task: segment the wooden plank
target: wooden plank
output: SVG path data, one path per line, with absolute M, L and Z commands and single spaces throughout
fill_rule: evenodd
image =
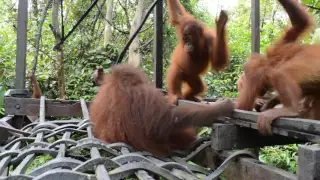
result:
M 320 135 L 308 133 L 307 132 L 297 131 L 294 130 L 281 128 L 277 127 L 273 127 L 272 129 L 273 135 L 280 135 L 297 139 L 306 141 L 315 142 L 320 142 Z M 231 122 L 232 123 L 240 126 L 241 127 L 245 127 L 253 129 L 257 129 L 257 124 L 255 123 L 249 122 L 245 120 L 235 119 L 228 118 L 227 122 Z
M 204 98 L 203 101 L 203 103 L 210 102 L 214 102 L 218 100 L 220 98 Z M 229 98 L 234 101 L 236 98 Z
M 298 176 L 299 180 L 316 180 L 320 179 L 320 146 L 312 145 L 307 146 L 303 145 L 304 146 L 300 146 L 298 152 Z
M 276 127 L 285 129 L 289 129 L 299 131 L 320 135 L 320 121 L 316 120 L 305 119 L 299 118 L 279 118 L 275 120 L 274 120 L 272 124 L 272 127 Z M 238 120 L 242 120 L 251 123 L 256 123 L 260 112 L 246 111 L 236 109 L 233 113 L 231 117 L 225 120 L 231 120 L 231 118 L 233 119 L 233 123 L 234 123 Z M 205 106 L 208 104 L 202 103 L 198 103 L 190 101 L 183 100 L 179 100 L 178 104 L 180 105 L 193 106 L 197 105 L 200 106 Z M 255 129 L 257 128 L 255 127 L 250 127 Z
M 39 114 L 40 104 L 40 100 L 39 99 L 29 98 L 23 98 L 5 97 L 5 114 L 8 115 L 21 115 L 38 116 Z M 45 113 L 46 116 L 69 116 L 82 117 L 82 112 L 81 108 L 80 101 L 76 101 L 54 100 L 46 100 Z M 87 106 L 89 106 L 90 102 L 87 102 Z
M 272 127 L 276 127 L 284 129 L 288 129 L 303 132 L 307 132 L 307 133 L 320 135 L 320 121 L 316 120 L 303 119 L 299 118 L 279 118 L 275 120 L 274 120 L 272 124 Z M 235 110 L 232 116 L 233 119 L 245 120 L 249 122 L 256 123 L 259 115 L 261 113 L 256 112 L 237 110 Z
M 279 135 L 269 136 L 263 136 L 259 134 L 256 130 L 248 128 L 242 127 L 232 124 L 225 124 L 216 123 L 213 124 L 212 137 L 212 148 L 216 150 L 227 150 L 238 149 L 251 148 L 267 146 L 276 145 L 290 144 L 297 143 L 303 143 L 306 141 L 303 141 L 283 136 Z
M 275 167 L 267 165 L 263 163 L 256 159 L 244 157 L 240 157 L 237 161 L 230 163 L 229 167 L 225 170 L 223 174 L 227 180 L 297 180 L 297 176 L 291 173 Z M 220 158 L 225 158 L 229 156 L 232 152 L 228 151 L 223 151 L 223 153 L 219 153 Z
M 273 133 L 277 134 L 307 141 L 316 142 L 320 142 L 320 121 L 302 119 L 294 118 L 282 118 L 275 120 L 272 126 L 273 128 Z M 5 111 L 6 115 L 22 115 L 39 116 L 39 107 L 40 103 L 39 99 L 25 98 L 5 97 Z M 46 116 L 69 116 L 82 117 L 81 107 L 79 101 L 46 100 Z M 253 129 L 257 129 L 256 123 L 259 113 L 255 112 L 243 111 L 239 110 L 235 110 L 231 118 L 221 118 L 218 120 L 222 121 L 231 122 L 235 124 Z M 189 101 L 179 100 L 179 105 L 194 106 L 208 106 L 203 103 L 197 103 Z M 87 102 L 89 107 L 90 102 Z
M 290 137 L 307 141 L 316 142 L 320 143 L 320 121 L 316 120 L 303 119 L 299 118 L 279 118 L 274 120 L 272 124 L 272 133 L 280 135 Z M 260 113 L 251 111 L 246 111 L 235 109 L 231 117 L 223 118 L 219 118 L 220 121 L 230 122 L 237 125 L 253 129 L 257 129 L 257 125 L 256 125 L 258 117 Z M 178 103 L 179 105 L 188 106 L 206 106 L 209 104 L 202 103 L 198 103 L 190 101 L 183 100 L 179 100 Z

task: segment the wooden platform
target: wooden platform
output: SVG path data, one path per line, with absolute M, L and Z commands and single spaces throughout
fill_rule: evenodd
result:
M 267 146 L 289 144 L 297 143 L 302 144 L 308 142 L 320 143 L 320 121 L 295 118 L 278 118 L 272 124 L 272 128 L 273 136 L 262 136 L 258 133 L 256 124 L 259 113 L 239 110 L 235 110 L 233 114 L 229 117 L 217 119 L 217 123 L 212 125 L 211 150 L 210 156 L 203 157 L 214 160 L 213 168 L 219 166 L 219 160 L 225 159 L 232 150 L 250 148 L 257 148 Z M 298 175 L 293 174 L 265 164 L 256 159 L 243 157 L 237 161 L 230 164 L 224 174 L 228 180 L 240 180 L 271 179 L 278 180 L 282 179 L 289 180 L 299 179 L 304 180 L 311 180 L 320 179 L 320 146 L 308 146 L 304 145 L 299 147 L 298 170 Z M 38 116 L 40 112 L 40 99 L 25 98 L 5 97 L 5 111 L 6 115 L 23 116 L 27 115 Z M 45 100 L 45 110 L 44 114 L 47 116 L 63 116 L 80 117 L 83 115 L 80 101 L 69 101 Z M 209 104 L 179 100 L 179 106 L 206 106 Z M 90 106 L 90 102 L 85 102 L 86 106 Z

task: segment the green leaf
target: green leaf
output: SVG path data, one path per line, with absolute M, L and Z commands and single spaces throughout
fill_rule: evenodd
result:
M 300 1 L 304 4 L 308 4 L 309 5 L 313 4 L 313 1 L 315 0 L 302 0 Z

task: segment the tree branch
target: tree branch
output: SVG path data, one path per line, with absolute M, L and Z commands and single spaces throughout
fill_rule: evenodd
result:
M 310 8 L 315 10 L 320 11 L 320 8 L 315 7 L 310 5 L 304 5 Z
M 49 24 L 49 26 L 55 38 L 57 38 L 61 39 L 60 33 L 59 35 L 53 27 L 52 24 Z
M 95 27 L 101 13 L 102 14 L 103 14 L 101 10 L 101 7 L 105 4 L 106 0 L 103 0 L 100 6 L 97 4 L 96 5 L 96 6 L 98 10 L 96 14 L 95 18 L 93 22 L 93 28 L 92 32 L 96 31 L 95 30 Z
M 124 31 L 115 26 L 114 24 L 107 19 L 106 18 L 103 13 L 99 6 L 97 6 L 99 13 L 100 11 L 99 15 L 101 15 L 106 22 L 116 30 L 121 33 L 125 34 L 129 34 L 129 31 Z
M 61 43 L 56 44 L 54 48 L 55 49 L 59 48 L 59 46 L 61 46 L 74 31 L 79 25 L 86 17 L 95 5 L 97 4 L 98 0 L 95 0 L 86 11 L 80 18 L 68 33 L 60 42 Z
M 69 6 L 67 7 L 66 12 L 64 17 L 64 21 L 66 21 L 71 7 L 72 7 L 73 1 L 74 0 L 70 0 Z
M 50 5 L 52 2 L 52 0 L 47 0 L 47 2 L 45 8 L 43 9 L 42 16 L 39 23 L 38 29 L 35 40 L 35 48 L 36 48 L 34 56 L 34 60 L 32 68 L 32 73 L 35 73 L 36 69 L 36 68 L 38 57 L 39 50 L 40 46 L 40 42 L 42 31 L 43 24 L 45 20 L 47 14 L 48 8 L 49 10 Z
M 144 50 L 147 46 L 153 42 L 154 38 L 153 36 L 149 41 L 139 47 L 140 50 Z
M 128 13 L 127 8 L 122 5 L 120 1 L 121 0 L 118 0 L 119 3 L 123 10 L 124 10 L 126 18 L 127 24 L 127 28 L 130 29 L 131 29 L 130 20 Z

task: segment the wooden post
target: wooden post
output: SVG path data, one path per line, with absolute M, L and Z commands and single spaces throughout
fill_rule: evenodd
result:
M 163 84 L 162 75 L 163 77 L 163 0 L 158 0 L 157 4 L 154 11 L 155 16 L 154 17 L 154 40 L 153 51 L 154 69 L 154 79 L 156 88 L 162 88 Z
M 240 157 L 237 161 L 231 163 L 223 173 L 225 178 L 225 179 L 230 180 L 297 180 L 297 177 L 293 174 L 284 170 L 262 163 L 259 160 L 251 158 L 244 157 Z
M 252 39 L 251 48 L 251 52 L 261 53 L 260 52 L 260 1 L 258 0 L 251 0 L 251 15 L 252 33 L 251 35 Z
M 17 35 L 16 56 L 16 72 L 15 89 L 25 89 L 26 66 L 26 60 L 27 40 L 27 33 L 28 13 L 28 0 L 19 0 L 18 11 Z
M 229 150 L 236 149 L 253 148 L 262 146 L 281 145 L 286 144 L 301 143 L 306 142 L 301 140 L 274 134 L 273 136 L 263 136 L 259 134 L 257 130 L 244 127 L 240 127 L 236 125 L 232 124 L 226 124 L 214 123 L 212 129 L 212 148 L 215 150 Z
M 301 180 L 316 180 L 320 179 L 320 147 L 318 146 L 310 146 L 312 145 L 306 146 L 304 145 L 299 147 L 298 156 L 298 179 Z

